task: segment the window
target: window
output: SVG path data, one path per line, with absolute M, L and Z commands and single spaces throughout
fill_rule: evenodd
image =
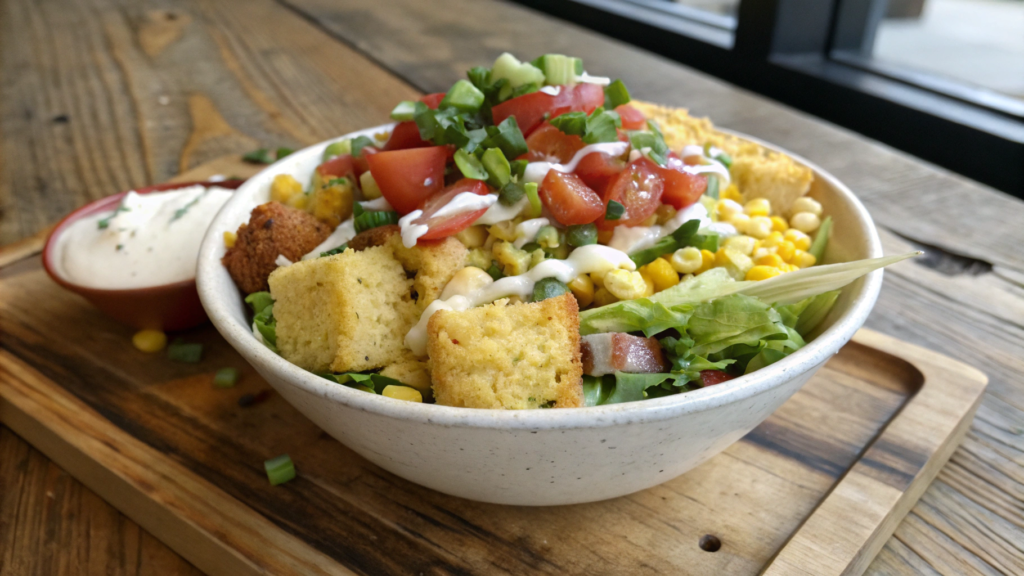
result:
M 639 46 L 852 129 L 1017 196 L 1024 197 L 1024 0 L 518 0 L 519 2 Z

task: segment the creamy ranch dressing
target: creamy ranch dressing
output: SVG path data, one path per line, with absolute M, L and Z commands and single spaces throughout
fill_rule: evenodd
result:
M 709 151 L 711 156 L 705 155 L 704 147 L 696 145 L 686 145 L 680 152 L 679 157 L 684 158 L 691 156 L 699 156 L 709 164 L 697 165 L 693 166 L 680 163 L 680 166 L 683 171 L 693 174 L 706 174 L 711 173 L 716 175 L 722 180 L 719 185 L 723 188 L 729 185 L 731 181 L 729 170 L 720 162 L 715 158 L 725 152 L 717 147 L 711 147 Z
M 307 260 L 319 257 L 320 253 L 331 250 L 349 241 L 356 235 L 353 218 L 349 218 L 338 225 L 329 237 L 311 251 L 303 256 L 301 260 Z
M 623 155 L 629 146 L 628 142 L 605 142 L 607 143 L 590 144 L 579 150 L 568 163 L 562 164 L 547 162 L 530 162 L 524 171 L 523 182 L 541 183 L 550 169 L 565 173 L 574 172 L 579 162 L 590 153 L 599 152 L 615 157 Z
M 419 321 L 406 335 L 405 344 L 416 356 L 425 356 L 427 351 L 427 324 L 431 315 L 439 309 L 461 311 L 506 297 L 515 295 L 525 299 L 532 294 L 535 283 L 545 278 L 553 277 L 564 283 L 568 283 L 581 274 L 598 273 L 620 268 L 635 271 L 635 265 L 624 252 L 603 245 L 595 244 L 577 248 L 564 260 L 551 259 L 545 260 L 526 273 L 521 275 L 505 277 L 484 286 L 432 302 L 423 312 Z M 448 293 L 447 285 L 444 293 Z
M 434 213 L 432 217 L 449 217 L 480 210 L 485 208 L 489 208 L 497 204 L 498 198 L 496 194 L 479 195 L 472 192 L 462 192 L 454 197 L 445 205 Z M 423 210 L 416 210 L 399 219 L 403 244 L 408 248 L 415 246 L 419 238 L 426 234 L 429 229 L 427 225 L 414 223 L 423 215 Z
M 234 191 L 219 187 L 204 187 L 199 185 L 170 191 L 138 194 L 133 191 L 127 193 L 116 211 L 91 215 L 74 222 L 58 237 L 57 259 L 61 275 L 73 283 L 97 289 L 124 289 L 148 287 L 189 280 L 195 277 L 199 246 L 213 218 Z M 100 225 L 104 221 L 108 224 L 101 230 Z
M 627 253 L 631 253 L 651 247 L 661 238 L 672 233 L 686 222 L 695 219 L 700 220 L 700 232 L 713 231 L 724 237 L 731 236 L 737 233 L 734 227 L 728 223 L 714 222 L 710 219 L 707 209 L 702 203 L 698 202 L 679 211 L 674 217 L 662 225 L 649 226 L 619 226 L 615 228 L 612 238 L 607 245 Z
M 513 244 L 516 248 L 521 248 L 526 244 L 535 240 L 540 229 L 545 226 L 551 224 L 547 218 L 537 218 L 524 221 L 517 225 L 515 229 L 516 234 L 516 238 Z

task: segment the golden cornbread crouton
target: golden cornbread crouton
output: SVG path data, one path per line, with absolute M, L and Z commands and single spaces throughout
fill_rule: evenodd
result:
M 441 310 L 433 314 L 428 323 L 428 351 L 431 367 L 431 377 L 436 403 L 444 405 L 475 408 L 512 409 L 580 407 L 583 402 L 578 306 L 571 293 L 537 302 L 509 304 L 505 301 L 457 312 Z
M 407 354 L 404 342 L 405 335 L 418 319 L 418 310 L 410 295 L 412 283 L 389 247 L 372 247 L 362 251 L 348 250 L 336 255 L 303 261 L 275 270 L 268 279 L 274 302 L 274 316 L 277 322 L 277 346 L 282 356 L 294 364 L 313 372 L 331 371 L 340 372 L 369 370 L 386 366 Z
M 655 121 L 662 130 L 667 146 L 676 151 L 686 145 L 710 143 L 726 152 L 734 159 L 729 174 L 745 199 L 764 198 L 769 200 L 774 212 L 786 214 L 791 203 L 808 192 L 813 178 L 813 173 L 810 169 L 795 162 L 792 158 L 750 141 L 717 131 L 708 119 L 690 116 L 686 110 L 642 102 L 630 102 L 649 119 Z
M 407 353 L 402 359 L 385 367 L 380 373 L 383 376 L 393 378 L 408 386 L 415 388 L 423 392 L 430 392 L 431 383 L 428 362 L 417 358 L 410 353 Z
M 408 249 L 402 243 L 399 225 L 390 225 L 371 229 L 359 234 L 347 243 L 351 249 L 361 250 L 371 246 L 387 246 L 391 248 L 395 257 L 409 273 L 415 273 L 413 288 L 416 294 L 416 301 L 421 310 L 439 297 L 445 286 L 457 272 L 466 266 L 468 250 L 463 243 L 452 236 L 436 242 L 425 242 Z

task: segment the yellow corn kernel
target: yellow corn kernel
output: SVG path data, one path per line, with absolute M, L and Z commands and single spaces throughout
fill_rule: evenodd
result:
M 714 267 L 716 262 L 716 257 L 715 253 L 705 249 L 701 250 L 702 263 L 699 269 L 693 272 L 694 275 L 698 275 Z
M 766 216 L 755 216 L 750 218 L 750 221 L 745 232 L 748 235 L 758 239 L 766 239 L 772 232 L 772 221 Z
M 601 287 L 595 292 L 593 304 L 598 307 L 603 306 L 617 302 L 619 300 L 605 288 Z
M 580 308 L 588 306 L 594 301 L 595 291 L 595 286 L 592 280 L 586 274 L 581 274 L 571 281 L 568 286 L 573 294 L 576 298 Z
M 132 338 L 132 342 L 135 347 L 142 352 L 151 353 L 162 350 L 166 346 L 167 340 L 165 333 L 159 330 L 149 329 L 144 329 L 134 334 Z
M 744 206 L 744 213 L 752 217 L 759 216 L 769 216 L 771 212 L 771 208 L 769 200 L 762 198 L 756 198 L 747 202 Z
M 288 200 L 286 204 L 291 207 L 301 210 L 307 210 L 309 203 L 310 199 L 310 195 L 305 193 L 294 195 Z
M 497 241 L 493 247 L 492 254 L 502 268 L 504 275 L 509 276 L 513 276 L 522 274 L 528 271 L 532 260 L 531 255 L 523 250 L 516 248 L 512 243 L 501 241 Z
M 778 268 L 764 265 L 758 265 L 749 269 L 746 274 L 745 279 L 749 281 L 759 281 L 768 279 L 779 275 L 782 273 Z
M 753 252 L 757 241 L 753 237 L 744 235 L 738 235 L 736 236 L 728 237 L 723 242 L 723 246 L 728 246 L 736 249 L 748 256 Z
M 609 271 L 604 277 L 604 288 L 619 300 L 630 300 L 644 297 L 648 290 L 648 286 L 647 282 L 639 272 L 620 269 Z M 650 289 L 653 291 L 653 282 Z
M 597 289 L 603 288 L 604 284 L 603 280 L 605 275 L 608 272 L 593 272 L 589 274 L 589 277 L 594 284 Z
M 374 139 L 382 143 L 386 142 L 390 136 L 390 132 L 384 131 L 378 132 L 373 135 Z
M 381 197 L 382 193 L 370 171 L 365 171 L 359 178 L 361 191 L 365 200 L 373 200 Z
M 784 239 L 777 247 L 776 252 L 785 262 L 792 262 L 796 249 L 796 248 L 793 242 Z
M 762 240 L 761 247 L 769 248 L 772 247 L 776 247 L 785 239 L 782 233 L 776 231 L 772 231 L 767 237 Z
M 670 262 L 674 270 L 681 274 L 689 274 L 694 273 L 704 266 L 704 258 L 701 250 L 695 247 L 687 247 L 676 250 L 672 255 Z
M 661 204 L 657 209 L 655 213 L 657 216 L 657 224 L 662 225 L 669 221 L 675 216 L 677 212 L 675 208 L 668 204 Z
M 812 267 L 816 262 L 816 259 L 814 255 L 802 250 L 796 250 L 791 260 L 791 263 L 802 268 Z
M 482 247 L 486 241 L 488 234 L 487 229 L 483 226 L 471 226 L 461 231 L 454 236 L 462 243 L 469 249 Z
M 336 226 L 353 214 L 354 192 L 352 182 L 347 178 L 332 179 L 333 183 L 316 191 L 312 198 L 312 213 L 318 219 L 332 226 Z
M 750 257 L 736 249 L 728 246 L 724 246 L 716 253 L 715 260 L 715 267 L 724 267 L 735 280 L 743 280 L 747 271 L 755 265 Z
M 652 226 L 657 224 L 658 218 L 657 214 L 653 213 L 646 219 L 640 224 L 643 226 Z
M 287 174 L 280 174 L 274 177 L 271 187 L 270 193 L 271 200 L 287 204 L 289 200 L 296 195 L 302 195 L 303 192 L 301 184 L 293 177 Z
M 641 272 L 651 279 L 653 283 L 653 291 L 656 293 L 676 285 L 679 281 L 679 276 L 670 263 L 666 259 L 658 258 L 641 268 Z
M 793 264 L 788 263 L 783 265 L 780 269 L 782 272 L 792 272 L 800 269 L 800 267 Z
M 715 205 L 715 212 L 719 220 L 724 221 L 729 221 L 732 217 L 743 213 L 743 206 L 739 203 L 733 200 L 727 199 L 720 199 Z
M 790 208 L 790 212 L 794 214 L 802 212 L 808 212 L 820 217 L 822 213 L 822 206 L 819 202 L 809 197 L 805 196 L 799 198 L 794 201 Z
M 646 288 L 642 297 L 646 298 L 652 296 L 655 292 L 654 282 L 652 278 L 647 274 L 641 273 L 641 276 L 645 282 Z
M 756 265 L 770 266 L 772 267 L 779 268 L 785 264 L 784 260 L 777 254 L 766 254 L 757 258 L 754 261 Z
M 395 399 L 422 403 L 423 400 L 421 392 L 412 387 L 393 385 L 387 385 L 382 392 L 383 396 Z
M 734 201 L 738 203 L 743 203 L 743 195 L 735 184 L 730 184 L 726 189 L 720 192 L 720 198 Z
M 500 240 L 508 242 L 512 242 L 517 238 L 516 227 L 516 221 L 504 221 L 493 225 L 488 228 L 490 234 Z
M 791 217 L 790 222 L 791 227 L 808 234 L 817 230 L 820 225 L 820 218 L 815 214 L 808 212 L 798 212 Z
M 223 234 L 223 240 L 226 247 L 230 249 L 234 246 L 237 240 L 237 233 L 229 231 L 225 231 Z
M 791 228 L 784 233 L 784 239 L 793 243 L 795 248 L 806 251 L 810 248 L 811 240 L 807 234 L 799 230 Z
M 785 219 L 779 216 L 771 216 L 770 219 L 772 223 L 772 230 L 775 232 L 784 232 L 789 229 L 789 226 Z

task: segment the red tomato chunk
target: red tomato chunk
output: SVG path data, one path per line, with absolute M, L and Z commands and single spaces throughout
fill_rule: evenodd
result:
M 550 169 L 540 186 L 539 195 L 544 205 L 556 220 L 563 225 L 574 225 L 590 223 L 600 217 L 604 212 L 604 206 L 599 195 L 587 186 L 577 175 L 564 173 Z
M 448 151 L 446 147 L 440 146 L 379 152 L 365 156 L 370 170 L 384 197 L 399 213 L 404 214 L 416 209 L 427 199 L 442 189 L 444 185 L 444 172 Z

